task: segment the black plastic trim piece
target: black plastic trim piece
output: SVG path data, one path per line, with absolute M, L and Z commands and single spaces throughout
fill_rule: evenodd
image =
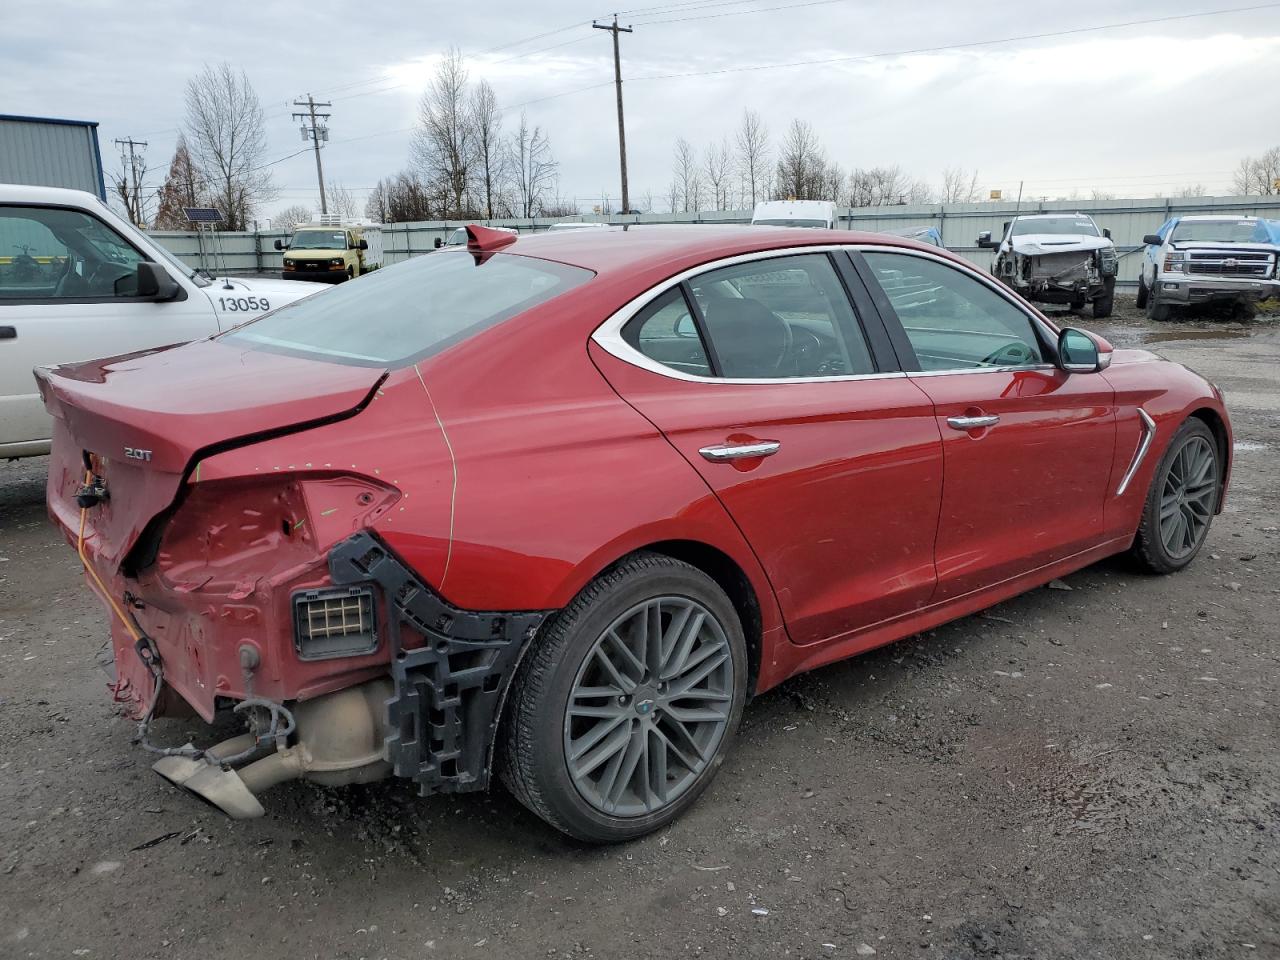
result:
M 489 783 L 491 750 L 500 718 L 500 707 L 522 651 L 552 611 L 494 612 L 465 611 L 450 604 L 427 586 L 372 531 L 364 530 L 337 544 L 329 553 L 330 576 L 337 586 L 373 583 L 381 588 L 386 614 L 380 619 L 388 628 L 394 695 L 387 703 L 389 728 L 385 751 L 395 774 L 416 781 L 421 795 L 481 790 Z M 421 645 L 404 646 L 409 637 Z

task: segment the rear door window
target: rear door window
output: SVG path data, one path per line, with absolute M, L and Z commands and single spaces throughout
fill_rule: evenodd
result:
M 728 378 L 773 379 L 843 376 L 872 373 L 876 370 L 850 301 L 828 256 L 820 253 L 757 260 L 713 270 L 691 279 L 688 284 L 699 308 L 720 375 Z
M 298 301 L 224 334 L 222 339 L 250 346 L 369 366 L 394 366 L 409 363 L 440 352 L 473 335 L 581 285 L 594 275 L 591 270 L 519 255 L 495 254 L 478 255 L 462 251 L 424 255 L 370 274 L 326 292 Z

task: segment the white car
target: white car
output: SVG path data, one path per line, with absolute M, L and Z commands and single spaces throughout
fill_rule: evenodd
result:
M 783 200 L 779 201 L 764 201 L 757 203 L 753 211 L 751 225 L 802 227 L 824 229 L 835 229 L 837 224 L 836 204 L 826 201 L 802 200 Z
M 990 272 L 1030 301 L 1067 305 L 1076 311 L 1091 303 L 1094 318 L 1107 318 L 1113 311 L 1118 258 L 1109 230 L 1102 229 L 1085 213 L 1020 215 L 1004 224 L 1001 239 L 995 240 L 989 231 L 979 234 L 977 246 L 995 250 Z
M 1177 216 L 1167 221 L 1156 234 L 1144 236 L 1145 245 L 1136 302 L 1154 320 L 1167 320 L 1173 308 L 1213 301 L 1251 303 L 1280 296 L 1280 269 L 1276 260 L 1280 250 L 1280 223 L 1255 217 L 1220 215 Z
M 326 285 L 266 279 L 207 278 L 176 259 L 91 194 L 69 189 L 0 184 L 0 459 L 33 456 L 49 452 L 53 424 L 37 392 L 33 368 L 112 356 L 206 337 L 323 289 Z

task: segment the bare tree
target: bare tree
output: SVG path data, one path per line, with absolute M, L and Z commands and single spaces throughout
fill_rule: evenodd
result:
M 303 205 L 296 204 L 287 207 L 279 211 L 271 218 L 273 230 L 279 230 L 291 233 L 298 224 L 311 222 L 314 213 L 310 208 Z
M 685 212 L 696 211 L 700 209 L 702 190 L 701 172 L 694 146 L 683 138 L 678 138 L 675 147 L 675 159 L 673 172 L 680 189 L 680 198 Z
M 714 210 L 728 210 L 730 205 L 729 200 L 732 185 L 731 181 L 732 171 L 730 148 L 726 137 L 720 144 L 711 143 L 707 146 L 703 161 L 703 170 L 710 193 Z
M 979 196 L 978 185 L 978 172 L 976 168 L 971 172 L 957 166 L 944 169 L 940 203 L 968 203 L 977 202 Z
M 327 203 L 330 213 L 337 215 L 343 220 L 350 220 L 359 217 L 359 208 L 350 191 L 337 181 L 331 181 L 326 184 L 326 195 Z
M 434 205 L 431 191 L 417 171 L 408 170 L 380 180 L 371 193 L 366 204 L 365 216 L 380 223 L 399 223 L 435 219 L 439 208 Z
M 1191 198 L 1204 197 L 1209 195 L 1203 184 L 1199 183 L 1184 186 L 1173 192 L 1172 196 L 1180 198 Z
M 1106 200 L 1115 199 L 1116 193 L 1099 188 L 1093 188 L 1090 192 L 1090 199 L 1095 201 L 1100 200 Z
M 769 146 L 767 129 L 759 114 L 747 108 L 743 114 L 741 123 L 735 135 L 736 159 L 739 175 L 742 185 L 742 197 L 754 208 L 756 202 L 769 194 L 763 187 L 766 171 L 769 166 L 768 156 Z
M 184 215 L 184 208 L 204 205 L 206 193 L 203 180 L 187 148 L 185 138 L 180 134 L 164 183 L 157 193 L 157 208 L 153 223 L 155 230 L 182 230 L 190 227 Z
M 863 169 L 858 167 L 851 172 L 847 180 L 845 200 L 848 206 L 857 207 L 878 206 L 928 202 L 931 198 L 931 189 L 925 182 L 911 178 L 902 171 L 901 166 L 895 165 Z
M 680 180 L 677 177 L 673 178 L 666 191 L 666 196 L 669 212 L 673 214 L 679 212 L 682 197 Z
M 1233 187 L 1236 193 L 1242 195 L 1271 195 L 1280 194 L 1280 145 L 1269 149 L 1257 157 L 1247 157 L 1242 159 L 1233 177 Z
M 552 154 L 548 138 L 539 126 L 529 124 L 526 114 L 522 111 L 519 123 L 506 148 L 506 156 L 514 187 L 517 215 L 528 218 L 544 214 L 558 178 L 558 164 Z
M 487 81 L 481 80 L 470 96 L 468 107 L 469 121 L 473 135 L 477 167 L 477 179 L 486 219 L 490 219 L 508 212 L 502 199 L 503 188 L 506 180 L 505 159 L 501 136 L 501 115 L 493 89 Z
M 779 199 L 820 200 L 833 198 L 825 193 L 829 185 L 825 174 L 827 163 L 825 153 L 811 125 L 806 121 L 794 119 L 781 146 L 777 166 L 775 192 Z
M 243 71 L 236 72 L 227 62 L 216 67 L 208 65 L 188 82 L 185 93 L 186 118 L 185 133 L 191 154 L 207 188 L 210 199 L 223 215 L 225 230 L 245 230 L 255 208 L 276 196 L 270 174 L 266 171 L 264 159 L 267 145 L 263 112 L 257 95 Z
M 440 62 L 419 103 L 419 118 L 411 144 L 411 155 L 418 168 L 445 199 L 445 216 L 467 216 L 475 161 L 474 135 L 467 100 L 467 70 L 460 50 L 452 48 Z

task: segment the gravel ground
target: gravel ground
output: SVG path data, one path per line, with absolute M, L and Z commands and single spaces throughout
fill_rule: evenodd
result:
M 1146 344 L 1207 374 L 1226 390 L 1238 441 L 1233 490 L 1199 560 L 1174 578 L 1145 578 L 1115 560 L 1068 577 L 1069 590 L 1039 589 L 981 614 L 788 682 L 747 708 L 743 734 L 715 784 L 684 820 L 627 848 L 589 849 L 562 839 L 503 793 L 419 800 L 399 781 L 335 790 L 293 783 L 268 795 L 266 819 L 234 823 L 169 787 L 129 743 L 130 725 L 114 716 L 105 687 L 104 615 L 81 582 L 74 555 L 45 521 L 40 459 L 0 467 L 0 956 L 7 957 L 690 957 L 1150 958 L 1280 957 L 1280 741 L 1276 451 L 1280 446 L 1280 325 L 1203 319 L 1151 326 L 1126 301 L 1111 321 L 1083 320 L 1121 345 Z M 166 720 L 159 734 L 180 740 L 184 725 Z

